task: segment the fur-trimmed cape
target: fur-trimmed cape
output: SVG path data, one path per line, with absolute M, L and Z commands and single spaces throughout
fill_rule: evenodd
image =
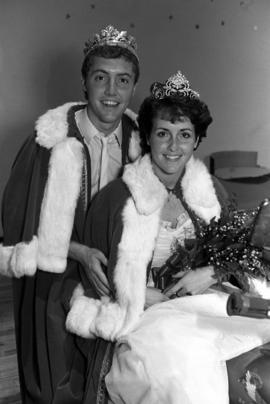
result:
M 126 166 L 122 180 L 128 188 L 130 194 L 124 196 L 118 193 L 116 203 L 121 205 L 121 199 L 124 199 L 122 214 L 123 228 L 117 248 L 117 257 L 112 276 L 115 290 L 115 301 L 105 297 L 100 300 L 86 297 L 82 288 L 78 286 L 71 301 L 71 309 L 68 315 L 66 323 L 68 330 L 81 336 L 87 338 L 98 336 L 106 340 L 116 340 L 131 330 L 135 325 L 144 308 L 145 301 L 146 279 L 147 267 L 151 259 L 159 229 L 161 211 L 167 196 L 167 192 L 164 186 L 153 172 L 150 157 L 146 155 L 134 163 Z M 214 217 L 220 218 L 221 209 L 210 174 L 202 162 L 192 157 L 187 164 L 181 184 L 185 201 L 193 212 L 207 223 Z M 98 205 L 105 205 L 103 211 L 105 227 L 107 222 L 106 215 L 112 215 L 114 200 L 106 189 L 99 194 Z M 107 228 L 98 227 L 99 234 L 110 234 L 111 230 Z M 91 215 L 95 216 L 96 212 L 93 210 Z
M 48 111 L 36 121 L 36 144 L 50 151 L 50 156 L 47 181 L 42 201 L 37 232 L 29 242 L 20 242 L 15 245 L 7 246 L 0 245 L 0 273 L 9 276 L 20 277 L 24 275 L 34 275 L 38 268 L 42 270 L 54 273 L 62 273 L 66 267 L 68 250 L 72 231 L 76 206 L 80 191 L 84 154 L 84 146 L 77 138 L 68 136 L 69 129 L 68 114 L 72 107 L 83 105 L 83 103 L 68 103 Z M 138 134 L 133 130 L 129 143 L 128 158 L 133 162 L 140 153 Z M 124 113 L 135 122 L 136 115 L 129 110 Z

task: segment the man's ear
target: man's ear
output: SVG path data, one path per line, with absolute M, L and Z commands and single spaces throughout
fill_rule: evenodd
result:
M 86 90 L 85 80 L 82 78 L 81 79 L 81 83 L 83 91 L 85 92 Z
M 132 96 L 134 96 L 135 92 L 136 92 L 137 84 L 135 84 L 133 88 Z

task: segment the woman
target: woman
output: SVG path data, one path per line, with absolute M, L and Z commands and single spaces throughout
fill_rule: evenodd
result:
M 151 95 L 143 103 L 140 109 L 138 119 L 142 144 L 146 152 L 142 158 L 126 167 L 122 179 L 112 183 L 97 195 L 89 212 L 86 228 L 86 243 L 92 247 L 101 250 L 108 258 L 108 267 L 104 269 L 111 288 L 111 296 L 100 299 L 96 291 L 88 285 L 84 285 L 85 292 L 79 287 L 73 297 L 66 325 L 69 330 L 85 338 L 98 338 L 87 343 L 91 346 L 88 383 L 84 402 L 107 402 L 104 376 L 112 403 L 150 404 L 159 403 L 215 403 L 224 404 L 228 402 L 228 390 L 225 361 L 264 342 L 270 332 L 270 323 L 263 321 L 259 336 L 255 333 L 243 344 L 242 335 L 251 324 L 244 320 L 238 333 L 239 326 L 231 319 L 229 327 L 221 322 L 222 334 L 216 326 L 216 316 L 225 316 L 225 296 L 216 294 L 185 297 L 169 301 L 169 297 L 201 293 L 216 283 L 214 268 L 208 265 L 183 275 L 188 278 L 183 291 L 182 280 L 164 292 L 154 286 L 155 269 L 161 266 L 173 252 L 176 244 L 184 245 L 186 239 L 195 239 L 203 224 L 209 223 L 212 218 L 218 218 L 229 206 L 225 191 L 210 175 L 202 162 L 194 158 L 193 154 L 212 120 L 208 108 L 200 99 L 198 93 L 191 89 L 185 77 L 179 72 L 163 84 L 155 83 L 151 88 Z M 209 316 L 209 304 L 215 305 L 214 313 Z M 219 346 L 220 336 L 224 336 L 224 343 Z M 229 349 L 228 343 L 238 342 Z M 89 393 L 95 389 L 96 395 Z M 144 308 L 151 307 L 143 313 Z M 113 366 L 111 362 L 114 351 Z

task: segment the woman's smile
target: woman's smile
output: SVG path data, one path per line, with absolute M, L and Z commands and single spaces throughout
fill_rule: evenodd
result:
M 151 151 L 152 163 L 154 171 L 163 183 L 167 186 L 174 186 L 184 170 L 186 164 L 192 155 L 196 142 L 196 137 L 194 127 L 189 118 L 185 117 L 179 121 L 173 122 L 157 117 L 153 121 L 153 126 L 149 140 Z

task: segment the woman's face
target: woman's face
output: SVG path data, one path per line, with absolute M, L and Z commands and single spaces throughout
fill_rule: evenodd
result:
M 152 163 L 154 171 L 163 183 L 168 187 L 173 187 L 184 170 L 186 164 L 190 158 L 197 143 L 194 126 L 188 117 L 183 117 L 181 121 L 176 121 L 173 123 L 157 116 L 153 121 L 153 126 L 150 134 L 149 143 L 151 150 Z

